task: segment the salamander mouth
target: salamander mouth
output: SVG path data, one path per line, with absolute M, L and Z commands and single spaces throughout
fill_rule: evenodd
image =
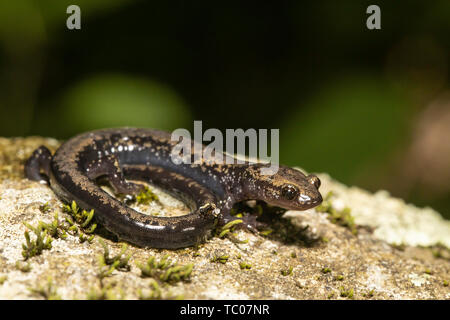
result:
M 316 207 L 317 206 L 322 203 L 323 200 L 321 195 L 319 192 L 314 198 L 304 195 L 300 195 L 299 198 L 300 205 L 302 208 L 302 210 L 305 210 Z

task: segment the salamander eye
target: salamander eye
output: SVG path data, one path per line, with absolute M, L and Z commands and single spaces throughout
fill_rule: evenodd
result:
M 281 192 L 282 197 L 288 200 L 293 200 L 298 194 L 298 190 L 295 186 L 289 185 L 284 185 Z
M 315 186 L 317 190 L 318 188 L 319 190 L 320 184 L 321 186 L 321 182 L 320 180 L 317 176 L 313 175 L 309 175 L 307 178 L 309 183 Z

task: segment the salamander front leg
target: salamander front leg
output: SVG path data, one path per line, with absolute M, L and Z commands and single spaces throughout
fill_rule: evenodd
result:
M 26 177 L 31 180 L 36 181 L 40 181 L 38 182 L 49 184 L 50 168 L 50 164 L 52 157 L 50 150 L 44 146 L 41 146 L 35 150 L 30 157 L 26 162 L 24 168 Z M 43 171 L 44 174 L 40 173 Z
M 92 181 L 99 177 L 105 176 L 113 188 L 116 194 L 122 194 L 133 195 L 137 194 L 145 188 L 142 185 L 129 182 L 126 181 L 121 168 L 118 161 L 116 157 L 112 155 L 100 158 L 88 165 L 86 169 L 87 175 Z
M 239 220 L 243 222 L 235 226 L 238 228 L 245 229 L 250 231 L 254 233 L 258 233 L 258 228 L 266 226 L 265 224 L 256 220 L 257 216 L 254 214 L 250 214 L 246 215 L 241 218 L 236 217 L 231 215 L 231 210 L 233 203 L 228 201 L 221 210 L 221 214 L 220 225 L 224 225 L 232 221 Z

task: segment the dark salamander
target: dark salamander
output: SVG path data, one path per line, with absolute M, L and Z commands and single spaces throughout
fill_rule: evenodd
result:
M 69 202 L 73 200 L 82 208 L 95 210 L 95 217 L 104 227 L 122 239 L 143 247 L 166 248 L 180 248 L 193 245 L 205 239 L 212 229 L 216 220 L 223 224 L 235 219 L 229 214 L 234 203 L 250 199 L 262 200 L 272 205 L 295 210 L 304 210 L 320 204 L 322 200 L 319 190 L 320 180 L 314 175 L 306 176 L 299 171 L 285 166 L 280 166 L 276 174 L 262 176 L 260 169 L 268 164 L 249 162 L 242 164 L 223 164 L 206 161 L 199 164 L 175 164 L 171 157 L 171 150 L 179 141 L 172 141 L 170 133 L 156 130 L 132 128 L 117 128 L 88 132 L 77 136 L 63 143 L 53 156 L 48 149 L 42 146 L 35 151 L 25 164 L 25 174 L 29 179 L 49 183 L 54 192 L 63 200 Z M 102 190 L 95 180 L 100 177 L 105 177 L 117 193 L 133 195 L 142 190 L 142 185 L 125 180 L 141 180 L 159 185 L 172 192 L 183 196 L 192 211 L 186 215 L 175 217 L 161 217 L 142 214 L 132 209 Z M 243 225 L 250 229 L 255 229 L 249 218 Z

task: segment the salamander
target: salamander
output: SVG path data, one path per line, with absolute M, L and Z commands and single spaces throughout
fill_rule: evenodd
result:
M 167 248 L 174 249 L 190 246 L 205 240 L 217 221 L 222 225 L 235 219 L 230 213 L 234 203 L 251 199 L 262 200 L 271 205 L 294 210 L 306 210 L 323 202 L 319 191 L 320 181 L 316 175 L 306 175 L 298 170 L 282 165 L 274 175 L 263 175 L 260 170 L 268 164 L 246 161 L 242 163 L 218 163 L 211 161 L 204 161 L 200 163 L 185 163 L 175 164 L 170 154 L 179 141 L 172 141 L 170 133 L 158 130 L 139 128 L 114 128 L 87 132 L 76 136 L 63 143 L 53 155 L 46 147 L 42 146 L 35 150 L 25 164 L 25 174 L 29 179 L 49 184 L 52 189 L 63 201 L 70 202 L 74 200 L 82 209 L 95 209 L 95 217 L 104 227 L 121 239 L 142 247 Z M 190 214 L 174 217 L 166 217 L 145 215 L 127 206 L 101 188 L 97 182 L 100 177 L 106 178 L 116 193 L 135 195 L 142 190 L 142 185 L 131 181 L 142 180 L 156 184 L 183 197 L 191 210 Z M 244 224 L 250 230 L 255 229 L 249 218 Z

